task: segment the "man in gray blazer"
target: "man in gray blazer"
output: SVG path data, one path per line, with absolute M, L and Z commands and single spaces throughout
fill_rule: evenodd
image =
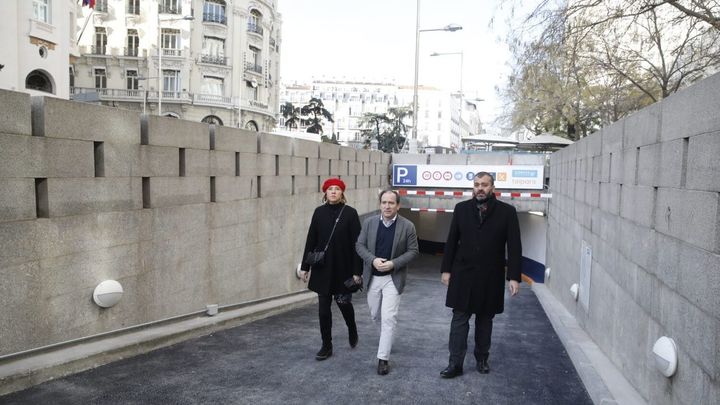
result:
M 379 195 L 381 215 L 368 218 L 364 221 L 361 232 L 356 243 L 356 252 L 364 260 L 363 277 L 367 284 L 367 297 L 372 319 L 381 325 L 379 345 L 377 354 L 378 360 L 377 374 L 386 375 L 389 371 L 388 362 L 397 320 L 400 298 L 404 288 L 407 272 L 407 264 L 419 254 L 416 231 L 413 223 L 399 215 L 400 197 L 398 193 L 392 190 L 384 190 Z

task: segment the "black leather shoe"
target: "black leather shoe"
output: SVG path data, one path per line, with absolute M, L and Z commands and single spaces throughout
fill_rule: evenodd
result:
M 490 371 L 489 365 L 487 359 L 483 359 L 478 362 L 476 368 L 479 373 L 484 374 L 488 374 Z
M 458 367 L 451 365 L 450 364 L 447 368 L 440 372 L 440 376 L 443 378 L 454 378 L 463 374 L 463 369 L 462 367 Z
M 349 343 L 351 348 L 355 348 L 357 346 L 358 342 L 359 339 L 358 334 L 356 329 L 349 331 Z
M 378 363 L 377 372 L 380 375 L 387 375 L 389 372 L 389 365 L 387 360 L 378 359 Z
M 315 358 L 319 361 L 325 360 L 331 356 L 333 352 L 332 345 L 323 345 L 319 351 L 317 353 Z

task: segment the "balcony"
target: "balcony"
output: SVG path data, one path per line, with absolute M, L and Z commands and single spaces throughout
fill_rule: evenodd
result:
M 215 106 L 229 108 L 236 107 L 236 100 L 231 97 L 227 97 L 223 96 L 207 94 L 193 94 L 193 99 L 192 101 L 194 105 Z
M 145 100 L 148 102 L 158 102 L 158 92 L 153 90 L 146 91 L 141 89 L 137 90 L 98 88 L 93 88 L 71 87 L 70 90 L 71 99 L 87 101 L 88 100 L 137 102 L 141 103 Z M 238 104 L 238 98 L 215 95 L 184 92 L 166 91 L 162 92 L 163 103 L 177 103 L 228 108 L 236 108 Z M 267 109 L 266 105 L 263 109 Z
M 107 46 L 99 46 L 101 47 L 95 46 L 88 46 L 89 54 L 94 55 L 106 55 L 107 50 Z
M 100 100 L 127 101 L 143 101 L 143 90 L 112 89 L 104 88 L 92 88 L 70 87 L 70 95 L 78 96 L 78 95 L 97 94 Z M 81 97 L 74 97 L 79 98 Z
M 253 72 L 262 75 L 263 70 L 261 65 L 255 64 L 256 63 L 247 62 L 245 66 L 245 71 Z
M 158 5 L 158 12 L 161 14 L 172 14 L 176 15 L 180 14 L 180 8 L 178 7 L 174 7 L 162 5 L 160 5 L 162 4 Z
M 204 63 L 227 66 L 227 57 L 215 55 L 201 55 L 200 58 L 200 63 Z
M 163 48 L 162 51 L 162 56 L 165 57 L 182 57 L 182 50 L 180 49 Z
M 137 57 L 139 56 L 139 48 L 133 47 L 135 48 L 126 48 L 128 47 L 124 48 L 124 56 Z
M 203 13 L 203 22 L 208 22 L 217 23 L 221 24 L 226 25 L 226 17 L 224 14 L 214 13 Z
M 252 23 L 248 23 L 248 32 L 256 33 L 257 34 L 261 36 L 263 35 L 263 28 L 260 26 L 256 24 Z

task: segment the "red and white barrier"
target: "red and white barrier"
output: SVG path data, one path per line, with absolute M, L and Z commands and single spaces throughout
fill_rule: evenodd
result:
M 472 196 L 472 191 L 433 190 L 418 190 L 398 189 L 397 192 L 402 196 L 410 196 L 414 195 L 421 196 L 440 196 L 463 197 L 468 197 Z M 499 198 L 501 197 L 520 198 L 542 198 L 547 199 L 552 197 L 552 193 L 522 192 L 495 192 L 495 196 Z

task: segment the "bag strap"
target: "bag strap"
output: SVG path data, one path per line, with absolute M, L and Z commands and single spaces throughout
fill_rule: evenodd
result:
M 323 251 L 324 252 L 328 249 L 330 242 L 333 236 L 334 232 L 346 205 L 344 205 L 341 210 L 337 218 L 336 217 L 335 223 L 331 232 L 331 234 L 325 247 Z

